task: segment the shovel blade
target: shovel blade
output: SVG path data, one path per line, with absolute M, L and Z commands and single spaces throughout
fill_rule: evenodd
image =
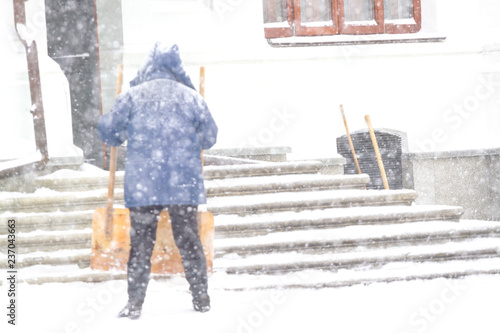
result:
M 113 212 L 113 226 L 111 234 L 106 234 L 105 222 L 106 220 L 106 208 L 97 208 L 94 213 L 93 218 L 92 246 L 91 255 L 91 269 L 108 271 L 109 270 L 126 271 L 130 248 L 130 217 L 129 210 L 124 208 L 115 208 Z M 158 223 L 156 241 L 151 260 L 151 272 L 161 274 L 179 274 L 184 272 L 180 254 L 173 237 L 170 218 L 167 210 L 162 212 Z M 214 249 L 213 245 L 214 233 L 214 220 L 213 215 L 209 212 L 199 212 L 197 217 L 199 234 L 207 261 L 207 270 L 210 274 L 213 270 Z

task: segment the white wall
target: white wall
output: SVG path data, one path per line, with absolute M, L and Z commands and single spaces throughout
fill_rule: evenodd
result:
M 370 113 L 374 127 L 389 128 L 407 132 L 410 152 L 437 151 L 500 147 L 500 40 L 499 1 L 491 0 L 423 0 L 423 36 L 429 33 L 447 36 L 446 42 L 434 43 L 389 44 L 290 48 L 271 48 L 263 37 L 261 1 L 215 0 L 216 10 L 207 9 L 202 5 L 180 8 L 176 0 L 151 0 L 142 2 L 123 0 L 125 58 L 126 80 L 131 79 L 144 55 L 157 38 L 177 42 L 193 79 L 198 75 L 198 66 L 206 65 L 206 99 L 220 127 L 219 147 L 290 145 L 294 152 L 301 155 L 329 156 L 336 152 L 335 138 L 345 133 L 338 105 L 344 105 L 351 131 L 367 128 L 363 116 Z

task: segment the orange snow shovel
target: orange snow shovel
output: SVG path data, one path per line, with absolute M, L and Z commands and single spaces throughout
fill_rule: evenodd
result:
M 111 269 L 121 271 L 126 270 L 130 247 L 130 219 L 129 210 L 125 208 L 113 208 L 117 152 L 116 147 L 111 147 L 107 204 L 105 208 L 96 208 L 93 217 L 92 246 L 91 253 L 91 269 L 107 271 Z M 184 272 L 179 251 L 176 246 L 173 237 L 168 211 L 162 211 L 158 223 L 156 240 L 151 261 L 151 273 L 175 274 Z M 213 245 L 214 233 L 214 222 L 213 215 L 209 212 L 199 212 L 197 217 L 199 234 L 207 261 L 207 269 L 210 274 L 213 270 L 214 249 Z M 116 91 L 117 96 L 121 91 L 123 76 L 123 68 L 120 64 L 118 70 L 117 87 Z

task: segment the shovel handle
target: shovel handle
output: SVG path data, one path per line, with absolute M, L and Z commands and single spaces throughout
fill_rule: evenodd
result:
M 369 115 L 365 115 L 365 119 L 368 125 L 372 142 L 375 152 L 378 163 L 382 178 L 385 190 L 389 190 L 389 186 L 385 170 L 381 156 L 376 138 L 372 124 Z
M 353 143 L 348 127 L 346 117 L 344 111 L 343 105 L 341 103 L 340 107 L 341 113 L 342 115 L 345 128 L 349 144 L 353 158 L 358 172 L 358 174 L 362 174 L 357 158 L 354 147 Z
M 105 233 L 107 238 L 111 239 L 113 227 L 113 216 L 114 194 L 115 180 L 117 160 L 117 147 L 111 147 L 110 156 L 109 176 L 108 191 L 106 211 Z
M 114 193 L 115 181 L 116 177 L 117 157 L 117 147 L 111 146 L 110 152 L 109 171 L 109 175 L 108 190 L 106 211 L 105 232 L 106 237 L 109 241 L 112 237 L 113 229 L 113 217 Z M 116 97 L 120 94 L 122 90 L 123 80 L 123 65 L 118 65 L 116 88 Z
M 205 67 L 203 66 L 200 67 L 199 88 L 199 92 L 202 97 L 205 97 Z

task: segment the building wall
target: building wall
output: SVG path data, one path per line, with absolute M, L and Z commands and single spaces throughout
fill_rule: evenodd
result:
M 410 154 L 406 156 L 406 171 L 411 174 L 414 181 L 413 187 L 419 195 L 417 204 L 439 204 L 460 206 L 464 208 L 463 218 L 500 221 L 500 203 L 498 199 L 500 194 L 500 180 L 498 176 L 500 169 L 500 149 L 490 149 L 486 150 L 480 150 L 458 151 L 442 153 L 424 153 Z
M 138 5 L 136 1 L 122 0 L 126 81 L 131 79 L 146 52 L 158 38 L 178 43 L 194 82 L 198 74 L 198 66 L 206 65 L 206 98 L 221 129 L 217 148 L 252 146 L 291 146 L 295 154 L 323 156 L 335 153 L 335 138 L 345 133 L 338 106 L 343 103 L 351 130 L 366 128 L 364 114 L 370 114 L 374 126 L 407 132 L 410 152 L 454 150 L 499 147 L 500 141 L 500 92 L 500 45 L 496 36 L 500 35 L 500 22 L 496 19 L 500 10 L 500 2 L 492 0 L 467 1 L 463 0 L 423 1 L 423 36 L 446 36 L 445 42 L 346 45 L 291 48 L 271 48 L 263 36 L 261 1 L 214 1 L 215 9 L 206 8 L 200 1 L 187 1 L 191 6 L 182 6 L 179 1 L 148 0 Z

